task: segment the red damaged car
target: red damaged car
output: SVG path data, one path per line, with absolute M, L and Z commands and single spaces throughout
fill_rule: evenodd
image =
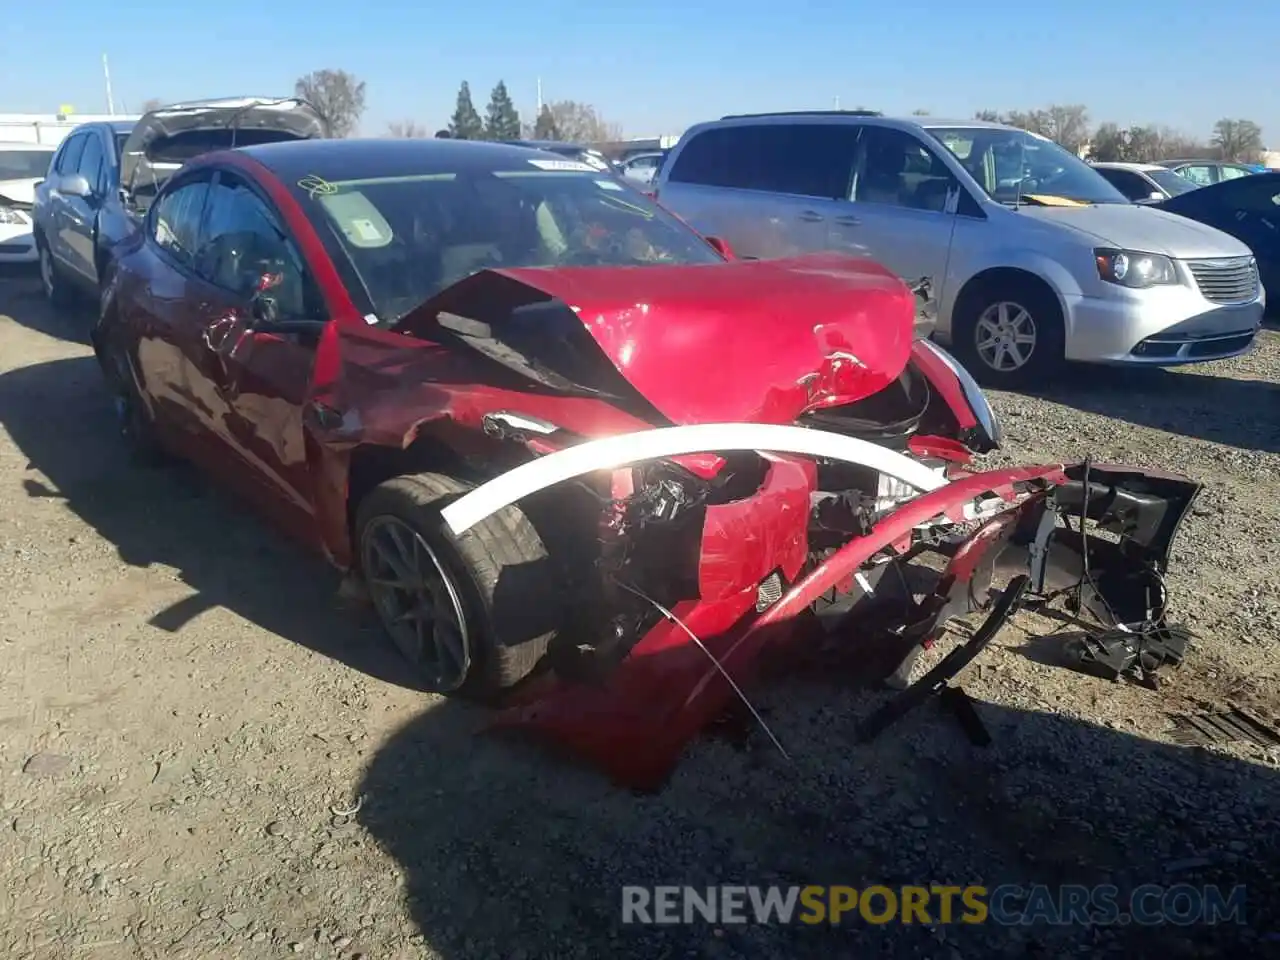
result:
M 1171 541 L 1200 486 L 1182 477 L 1088 462 L 975 470 L 970 457 L 1000 446 L 998 421 L 971 377 L 921 332 L 917 292 L 874 263 L 837 255 L 748 262 L 589 166 L 532 149 L 457 141 L 328 140 L 255 146 L 203 155 L 172 176 L 114 262 L 93 341 L 129 439 L 142 453 L 163 449 L 194 461 L 364 586 L 388 633 L 433 691 L 472 693 L 504 701 L 498 724 L 535 728 L 564 742 L 634 787 L 659 784 L 692 737 L 745 700 L 763 661 L 834 653 L 901 687 L 914 657 L 956 616 L 987 609 L 987 624 L 923 683 L 938 688 L 1021 605 L 1067 595 L 1073 615 L 1097 618 L 1094 660 L 1123 655 L 1151 666 L 1149 650 L 1179 646 L 1165 619 L 1164 575 Z

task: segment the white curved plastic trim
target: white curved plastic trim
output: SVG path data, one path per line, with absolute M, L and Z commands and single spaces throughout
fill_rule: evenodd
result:
M 861 465 L 895 478 L 925 493 L 946 485 L 946 481 L 915 460 L 867 441 L 830 432 L 793 426 L 746 423 L 724 423 L 658 428 L 586 442 L 529 461 L 472 490 L 442 511 L 442 517 L 455 534 L 462 533 L 503 508 L 537 492 L 583 474 L 639 462 L 690 454 L 751 450 L 803 455 Z

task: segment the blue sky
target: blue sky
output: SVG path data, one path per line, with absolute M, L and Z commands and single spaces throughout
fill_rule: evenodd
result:
M 1222 116 L 1249 118 L 1262 125 L 1266 142 L 1280 147 L 1280 97 L 1276 97 L 1276 39 L 1280 34 L 1280 4 L 1207 5 L 1201 0 L 1165 0 L 1161 3 L 988 5 L 925 0 L 873 3 L 743 0 L 631 0 L 627 3 L 506 0 L 472 4 L 318 0 L 229 0 L 187 8 L 175 1 L 135 0 L 118 6 L 85 0 L 61 0 L 55 11 L 35 3 L 8 3 L 0 39 L 0 112 L 51 112 L 68 103 L 81 113 L 106 112 L 101 55 L 109 55 L 116 102 L 136 111 L 144 100 L 291 92 L 295 77 L 317 68 L 343 68 L 367 81 L 367 108 L 361 132 L 379 136 L 391 120 L 414 119 L 433 128 L 446 124 L 460 80 L 468 80 L 481 111 L 496 80 L 504 79 L 523 114 L 532 115 L 540 75 L 545 98 L 586 100 L 634 136 L 678 131 L 690 123 L 726 113 L 786 109 L 868 106 L 897 114 L 924 107 L 936 115 L 969 116 L 978 108 L 1030 108 L 1054 103 L 1085 103 L 1094 121 L 1157 122 L 1205 137 Z

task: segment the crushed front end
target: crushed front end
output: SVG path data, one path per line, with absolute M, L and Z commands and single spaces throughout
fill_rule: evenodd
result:
M 906 491 L 869 468 L 807 456 L 741 451 L 719 455 L 713 474 L 703 458 L 680 457 L 622 465 L 584 478 L 600 504 L 600 553 L 591 570 L 592 583 L 577 585 L 576 617 L 548 656 L 548 668 L 495 723 L 540 731 L 589 759 L 618 782 L 640 790 L 660 786 L 692 738 L 742 703 L 765 662 L 826 658 L 865 679 L 902 686 L 918 653 L 932 644 L 954 618 L 990 608 L 1002 582 L 1024 576 L 1020 601 L 1046 605 L 1062 597 L 1072 617 L 1091 617 L 1104 627 L 1146 635 L 1167 628 L 1166 570 L 1172 539 L 1201 487 L 1182 477 L 1114 465 L 1092 464 L 1025 466 L 978 472 L 944 461 L 914 456 L 939 474 L 933 489 Z

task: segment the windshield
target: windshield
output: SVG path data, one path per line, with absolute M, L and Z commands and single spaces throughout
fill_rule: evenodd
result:
M 1009 204 L 1037 196 L 1053 197 L 1088 204 L 1128 204 L 1128 200 L 1101 175 L 1076 155 L 1047 139 L 1016 129 L 993 127 L 956 128 L 931 128 L 927 131 L 955 156 L 994 201 Z
M 1196 189 L 1199 185 L 1170 170 L 1159 169 L 1145 171 L 1146 175 L 1172 196 L 1176 196 Z
M 572 161 L 539 161 L 544 170 L 485 170 L 331 182 L 309 177 L 298 185 L 309 217 L 336 239 L 367 291 L 380 323 L 390 324 L 443 289 L 483 269 L 501 267 L 628 266 L 718 263 L 722 259 L 703 239 L 639 193 L 601 174 L 555 169 L 554 165 Z
M 48 171 L 53 151 L 41 150 L 2 150 L 0 154 L 0 180 L 19 179 L 37 179 L 44 178 Z

